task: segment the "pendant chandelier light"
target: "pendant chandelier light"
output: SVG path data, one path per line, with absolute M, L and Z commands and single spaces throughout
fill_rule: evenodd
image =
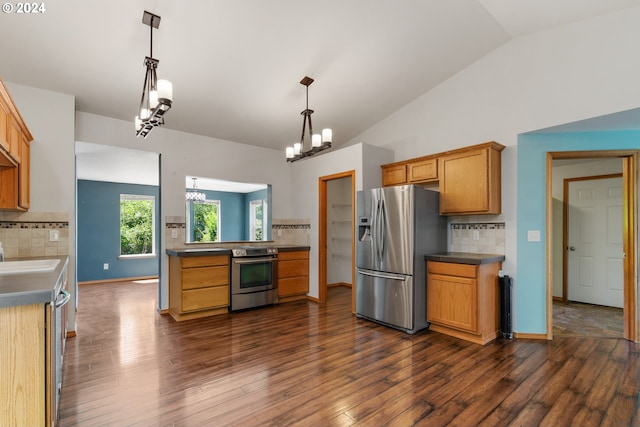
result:
M 196 182 L 197 178 L 193 177 L 193 186 L 192 190 L 187 191 L 186 194 L 186 201 L 197 202 L 202 202 L 206 200 L 206 194 L 197 190 L 197 187 Z
M 296 142 L 293 146 L 287 147 L 285 152 L 287 161 L 292 162 L 314 155 L 331 147 L 332 137 L 332 130 L 327 128 L 322 130 L 322 134 L 313 134 L 311 116 L 315 112 L 308 107 L 308 94 L 309 86 L 315 80 L 306 76 L 299 82 L 306 87 L 306 109 L 301 112 L 303 119 L 302 132 L 300 142 Z M 311 148 L 307 150 L 304 149 L 305 137 L 305 132 L 308 120 L 308 125 Z
M 153 128 L 164 124 L 164 114 L 171 108 L 172 104 L 173 91 L 171 82 L 167 80 L 158 80 L 156 70 L 160 60 L 153 58 L 153 28 L 159 28 L 160 20 L 160 16 L 144 11 L 142 22 L 150 27 L 150 54 L 145 59 L 144 64 L 146 68 L 146 72 L 138 114 L 135 119 L 136 136 L 141 136 L 145 138 Z

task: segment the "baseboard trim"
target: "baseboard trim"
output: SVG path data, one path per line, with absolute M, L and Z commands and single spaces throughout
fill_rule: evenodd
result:
M 158 276 L 141 276 L 139 277 L 132 277 L 112 279 L 78 282 L 78 285 L 84 285 L 101 284 L 108 283 L 125 282 L 141 280 L 145 280 L 158 279 Z
M 521 339 L 531 339 L 546 340 L 548 339 L 546 334 L 542 334 L 524 333 L 520 333 L 514 332 L 514 338 Z
M 343 282 L 335 282 L 337 283 L 326 284 L 327 288 L 336 287 L 342 286 L 350 288 L 352 287 L 352 285 L 351 283 Z
M 314 297 L 310 296 L 307 295 L 307 299 L 314 302 L 319 303 L 320 303 L 320 302 L 319 298 Z

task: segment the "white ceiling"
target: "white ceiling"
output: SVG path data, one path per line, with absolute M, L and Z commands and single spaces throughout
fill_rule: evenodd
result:
M 141 23 L 144 9 L 162 16 L 160 28 L 154 31 L 154 56 L 160 60 L 158 76 L 174 82 L 174 106 L 165 118 L 167 128 L 282 150 L 299 138 L 301 123 L 300 113 L 305 107 L 304 87 L 298 83 L 306 74 L 316 80 L 310 87 L 309 102 L 316 128 L 331 127 L 334 131 L 334 146 L 340 146 L 378 121 L 514 37 L 638 5 L 640 0 L 324 0 L 320 1 L 294 0 L 112 0 L 108 2 L 89 0 L 44 1 L 46 12 L 36 15 L 3 14 L 0 29 L 0 76 L 7 81 L 75 95 L 78 110 L 133 121 L 137 109 L 144 76 L 143 58 L 149 54 L 149 27 Z

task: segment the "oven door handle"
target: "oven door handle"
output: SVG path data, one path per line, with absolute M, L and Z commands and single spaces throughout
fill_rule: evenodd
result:
M 270 257 L 265 257 L 264 258 L 260 258 L 238 259 L 233 259 L 233 263 L 238 264 L 253 264 L 267 262 L 276 262 L 278 258 Z

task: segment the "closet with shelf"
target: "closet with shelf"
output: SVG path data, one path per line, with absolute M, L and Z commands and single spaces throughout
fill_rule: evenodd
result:
M 327 286 L 343 285 L 351 286 L 352 276 L 353 215 L 354 208 L 352 204 L 351 185 L 350 179 L 339 179 L 328 182 L 327 219 Z

